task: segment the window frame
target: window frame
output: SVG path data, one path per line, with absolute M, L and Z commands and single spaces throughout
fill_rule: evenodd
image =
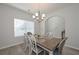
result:
M 34 21 L 22 19 L 18 18 L 14 18 L 14 37 L 21 37 L 25 35 L 18 35 L 16 34 L 16 30 L 15 26 L 16 28 L 15 21 L 16 20 L 23 20 L 25 22 L 23 23 L 29 22 L 33 22 L 34 23 L 33 28 L 34 26 L 33 31 L 33 35 L 35 32 L 35 22 Z M 25 34 L 27 30 L 26 29 L 25 27 Z

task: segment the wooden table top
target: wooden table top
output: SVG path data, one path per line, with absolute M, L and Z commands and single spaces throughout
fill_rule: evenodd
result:
M 51 51 L 55 49 L 62 39 L 58 38 L 51 38 L 53 39 L 47 38 L 42 38 L 38 40 L 37 43 L 43 47 Z

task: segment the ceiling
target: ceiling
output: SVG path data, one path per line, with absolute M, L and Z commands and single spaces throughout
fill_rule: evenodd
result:
M 37 12 L 39 10 L 43 13 L 47 13 L 48 14 L 59 9 L 72 5 L 71 3 L 11 3 L 7 4 L 12 6 L 20 9 L 27 12 L 29 11 L 33 13 L 33 12 Z

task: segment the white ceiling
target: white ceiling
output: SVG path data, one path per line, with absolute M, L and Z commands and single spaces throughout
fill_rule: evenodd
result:
M 72 5 L 73 4 L 65 3 L 11 3 L 7 4 L 10 5 L 20 9 L 28 12 L 29 9 L 31 13 L 32 12 L 35 12 L 39 10 L 43 13 L 47 13 L 47 14 L 59 9 Z

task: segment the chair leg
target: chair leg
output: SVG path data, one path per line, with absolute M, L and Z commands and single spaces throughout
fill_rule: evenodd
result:
M 44 56 L 46 53 L 46 51 L 44 51 Z
M 50 50 L 49 55 L 53 55 L 53 51 L 51 51 Z
M 33 54 L 32 53 L 32 51 L 29 47 L 29 55 Z
M 60 51 L 60 55 L 62 55 L 62 51 Z

